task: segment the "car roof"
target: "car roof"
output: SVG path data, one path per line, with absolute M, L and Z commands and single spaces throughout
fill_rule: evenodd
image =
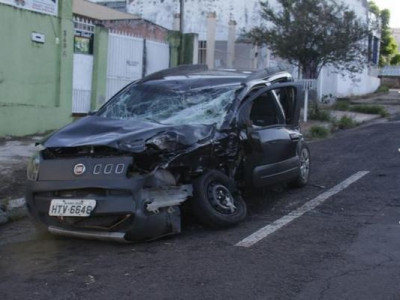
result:
M 245 84 L 257 81 L 263 81 L 267 82 L 269 78 L 284 78 L 290 80 L 292 78 L 291 74 L 285 71 L 281 68 L 269 68 L 256 71 L 229 69 L 208 70 L 208 67 L 204 65 L 185 65 L 164 70 L 151 74 L 138 81 L 137 83 L 152 83 L 162 84 L 161 81 L 168 85 L 167 81 L 192 83 L 191 85 L 196 81 L 198 86 L 214 86 L 228 84 Z

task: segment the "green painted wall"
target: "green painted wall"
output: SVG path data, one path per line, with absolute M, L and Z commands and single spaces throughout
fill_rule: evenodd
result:
M 14 135 L 18 136 L 42 132 L 58 128 L 71 121 L 72 89 L 73 43 L 72 1 L 59 1 L 59 16 L 55 17 L 12 7 L 0 3 L 0 136 L 9 135 Z M 31 41 L 32 31 L 44 34 L 46 39 L 44 44 L 35 43 Z
M 182 60 L 182 64 L 193 64 L 193 58 L 194 46 L 194 42 L 197 41 L 197 34 L 188 33 L 183 35 L 183 43 Z
M 170 45 L 170 67 L 175 67 L 179 65 L 180 63 L 181 40 L 181 33 L 178 31 L 168 31 L 167 41 Z
M 167 38 L 167 41 L 170 45 L 170 67 L 175 67 L 179 65 L 186 64 L 193 64 L 193 60 L 194 42 L 197 41 L 197 34 L 182 34 L 178 31 L 169 31 Z
M 91 110 L 95 110 L 99 108 L 105 101 L 106 93 L 107 60 L 108 48 L 108 30 L 100 27 L 96 27 L 94 41 L 94 62 L 92 84 Z

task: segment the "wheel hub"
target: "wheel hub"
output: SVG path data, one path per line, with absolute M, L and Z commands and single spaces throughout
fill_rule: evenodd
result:
M 308 178 L 309 173 L 310 165 L 309 155 L 307 150 L 303 149 L 300 160 L 300 167 L 301 177 L 303 180 L 307 180 Z
M 231 214 L 236 212 L 237 208 L 234 203 L 234 199 L 230 191 L 224 185 L 216 183 L 209 185 L 208 193 L 209 199 L 214 208 L 218 211 L 225 214 Z

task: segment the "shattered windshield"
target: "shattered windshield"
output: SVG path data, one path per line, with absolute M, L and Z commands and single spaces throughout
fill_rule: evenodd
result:
M 164 86 L 150 85 L 141 84 L 143 85 L 135 85 L 123 92 L 114 99 L 99 111 L 98 115 L 103 117 L 115 119 L 150 121 L 168 125 L 199 124 L 203 124 L 207 125 L 214 124 L 221 125 L 226 115 L 230 105 L 234 100 L 236 92 L 241 86 L 235 85 L 191 89 L 186 91 L 170 89 Z

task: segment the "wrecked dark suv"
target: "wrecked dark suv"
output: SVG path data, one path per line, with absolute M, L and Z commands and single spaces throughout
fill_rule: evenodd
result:
M 227 71 L 209 71 L 203 66 L 183 66 L 153 74 L 124 88 L 95 113 L 81 119 L 53 133 L 41 142 L 43 149 L 32 157 L 28 166 L 27 204 L 30 215 L 41 228 L 55 234 L 92 238 L 128 241 L 145 240 L 181 232 L 181 206 L 184 202 L 198 221 L 207 226 L 220 228 L 234 225 L 246 217 L 246 204 L 241 195 L 244 188 L 261 187 L 283 182 L 300 187 L 306 185 L 309 177 L 310 155 L 299 129 L 299 116 L 303 98 L 302 88 L 294 83 L 290 74 L 282 71 L 265 70 L 255 73 Z

